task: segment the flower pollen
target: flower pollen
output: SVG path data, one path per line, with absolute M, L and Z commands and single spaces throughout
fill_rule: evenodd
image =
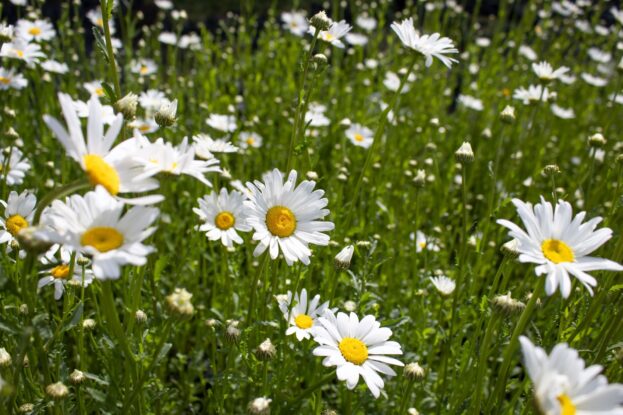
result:
M 541 247 L 544 257 L 556 264 L 564 262 L 573 262 L 575 258 L 573 251 L 567 244 L 560 240 L 554 239 L 547 239 L 542 243 Z
M 19 215 L 11 215 L 6 221 L 6 228 L 11 235 L 15 237 L 22 229 L 28 227 L 28 222 L 23 216 Z
M 296 218 L 291 210 L 284 206 L 273 206 L 268 211 L 266 215 L 266 224 L 269 231 L 274 235 L 280 237 L 288 237 L 292 235 L 296 229 L 297 222 Z
M 119 192 L 120 180 L 117 171 L 100 156 L 92 154 L 86 154 L 83 159 L 85 167 L 85 170 L 92 185 L 102 185 L 111 195 L 115 195 Z
M 63 264 L 56 266 L 50 270 L 50 274 L 56 279 L 65 279 L 68 277 L 70 269 L 69 265 Z
M 343 357 L 348 361 L 354 364 L 359 365 L 363 364 L 367 360 L 368 356 L 368 348 L 361 340 L 349 337 L 345 337 L 339 342 L 338 347 Z
M 123 245 L 124 237 L 117 229 L 110 227 L 92 227 L 85 232 L 81 237 L 81 244 L 84 246 L 91 246 L 102 253 L 116 249 Z
M 313 319 L 309 315 L 303 314 L 299 314 L 295 319 L 295 323 L 298 328 L 304 329 L 308 329 L 312 327 L 313 323 Z
M 559 396 L 558 395 L 557 399 L 560 403 L 561 407 L 561 410 L 560 415 L 575 415 L 576 413 L 576 407 L 571 400 L 568 395 L 564 394 Z
M 217 228 L 221 230 L 226 230 L 234 226 L 235 222 L 235 218 L 231 212 L 226 211 L 222 211 L 216 215 L 214 222 Z

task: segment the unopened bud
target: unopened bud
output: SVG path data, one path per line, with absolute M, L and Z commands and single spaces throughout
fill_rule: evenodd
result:
M 64 398 L 68 395 L 69 391 L 66 385 L 61 382 L 58 382 L 51 384 L 46 387 L 46 392 L 52 399 L 59 400 Z
M 328 30 L 332 22 L 330 18 L 326 15 L 325 11 L 321 11 L 312 16 L 309 22 L 311 26 L 321 31 L 325 31 Z
M 463 164 L 472 163 L 474 160 L 474 154 L 470 142 L 463 142 L 459 149 L 455 153 L 455 157 L 458 162 Z
M 12 361 L 11 355 L 9 354 L 5 348 L 0 348 L 0 367 L 7 367 L 11 365 Z
M 95 328 L 96 324 L 95 320 L 89 318 L 84 320 L 83 321 L 82 325 L 84 329 L 89 330 L 91 330 Z
M 558 165 L 552 164 L 550 165 L 546 165 L 543 169 L 543 174 L 545 174 L 547 176 L 553 176 L 560 173 L 560 169 Z
M 69 379 L 71 383 L 76 385 L 80 384 L 86 380 L 86 377 L 83 372 L 77 369 L 76 369 L 69 375 Z
M 269 338 L 267 338 L 260 344 L 256 350 L 255 354 L 259 360 L 270 360 L 274 357 L 276 353 L 276 349 Z
M 589 137 L 588 141 L 590 146 L 593 147 L 599 148 L 604 147 L 607 141 L 601 133 L 596 133 Z
M 412 362 L 412 363 L 407 364 L 404 369 L 404 375 L 410 380 L 421 380 L 425 377 L 425 372 L 423 368 L 416 362 Z
M 334 262 L 336 268 L 341 269 L 348 269 L 350 266 L 352 258 L 354 251 L 353 245 L 348 245 L 342 249 L 336 256 Z
M 194 308 L 191 302 L 192 294 L 183 288 L 175 288 L 173 293 L 166 297 L 166 301 L 169 308 L 173 313 L 183 316 L 191 316 L 194 312 Z
M 426 174 L 424 170 L 422 169 L 418 169 L 414 178 L 413 181 L 416 187 L 420 188 L 424 186 L 426 182 Z
M 519 243 L 517 239 L 512 239 L 512 240 L 505 243 L 501 246 L 501 250 L 504 255 L 510 258 L 516 258 L 518 257 L 520 253 L 518 249 L 518 247 Z
M 500 118 L 502 122 L 508 123 L 512 123 L 516 120 L 515 109 L 513 106 L 507 105 L 502 111 L 500 114 Z
M 516 314 L 522 311 L 525 307 L 524 303 L 511 297 L 511 293 L 510 292 L 505 295 L 499 295 L 494 297 L 492 301 L 495 310 L 500 313 L 508 315 Z
M 176 115 L 178 102 L 176 98 L 173 102 L 163 104 L 156 113 L 154 117 L 157 124 L 162 127 L 167 127 L 173 125 L 176 121 Z
M 270 414 L 270 404 L 272 400 L 264 397 L 260 397 L 255 399 L 249 403 L 248 410 L 250 414 L 255 415 L 266 415 Z
M 125 119 L 129 120 L 133 119 L 135 115 L 137 110 L 138 100 L 138 96 L 131 92 L 125 96 L 117 101 L 114 105 L 115 111 L 122 113 Z
M 239 341 L 241 333 L 240 329 L 238 329 L 237 324 L 237 322 L 233 322 L 228 325 L 225 331 L 225 339 L 229 342 L 235 344 Z
M 147 317 L 146 313 L 142 310 L 137 310 L 135 313 L 135 318 L 137 322 L 141 324 L 146 322 L 147 321 Z

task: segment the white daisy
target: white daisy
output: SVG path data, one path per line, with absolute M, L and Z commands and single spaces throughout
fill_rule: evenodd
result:
M 565 343 L 558 344 L 554 347 L 549 355 L 542 348 L 535 346 L 525 335 L 519 338 L 521 344 L 525 367 L 534 385 L 534 395 L 538 408 L 543 415 L 590 415 L 594 414 L 613 415 L 623 413 L 623 384 L 609 384 L 605 376 L 598 374 L 604 369 L 598 365 L 586 367 L 584 360 L 580 358 L 578 352 L 570 347 Z
M 571 119 L 575 118 L 575 113 L 572 107 L 567 109 L 559 106 L 555 104 L 552 104 L 550 108 L 553 114 L 558 117 L 562 119 Z
M 601 63 L 607 63 L 611 61 L 612 57 L 612 56 L 609 52 L 605 52 L 595 47 L 592 47 L 588 49 L 588 54 L 590 58 L 596 62 Z
M 388 365 L 405 366 L 402 362 L 386 355 L 402 355 L 401 345 L 394 341 L 388 341 L 393 332 L 388 328 L 381 327 L 373 315 L 367 315 L 360 321 L 355 313 L 346 314 L 341 312 L 336 315 L 328 309 L 323 316 L 317 319 L 317 324 L 313 330 L 314 340 L 321 345 L 313 350 L 314 355 L 324 357 L 323 365 L 327 367 L 336 366 L 336 373 L 338 379 L 346 382 L 347 388 L 352 390 L 358 384 L 360 374 L 374 397 L 378 399 L 381 390 L 384 386 L 384 382 L 378 373 L 384 374 L 388 376 L 396 376 L 395 371 Z
M 283 22 L 283 28 L 289 31 L 293 34 L 297 36 L 303 36 L 307 31 L 309 26 L 304 12 L 298 11 L 294 11 L 290 12 L 281 12 L 281 19 Z
M 41 51 L 41 47 L 35 43 L 30 43 L 20 38 L 16 38 L 11 42 L 2 44 L 0 51 L 0 57 L 5 57 L 22 60 L 23 61 L 30 65 L 37 63 L 47 55 Z
M 128 123 L 128 127 L 132 128 L 135 135 L 140 134 L 149 134 L 157 131 L 159 127 L 154 118 L 144 118 L 136 117 L 132 122 Z
M 350 45 L 357 46 L 363 46 L 367 44 L 368 42 L 368 37 L 362 34 L 358 33 L 354 33 L 350 32 L 352 33 L 348 33 L 345 35 L 345 39 Z
M 460 104 L 466 107 L 476 111 L 483 111 L 484 107 L 483 103 L 481 100 L 469 95 L 460 94 L 457 99 Z
M 229 115 L 215 114 L 211 114 L 206 121 L 206 124 L 212 128 L 221 131 L 229 133 L 233 132 L 237 129 L 237 125 L 235 116 Z
M 234 243 L 243 244 L 242 238 L 238 235 L 237 231 L 248 232 L 253 229 L 247 222 L 247 212 L 243 202 L 246 198 L 242 193 L 234 190 L 229 193 L 224 187 L 219 194 L 213 192 L 197 200 L 199 204 L 199 208 L 193 208 L 193 210 L 200 218 L 204 223 L 196 228 L 205 233 L 208 239 L 214 241 L 220 239 L 223 245 L 227 247 L 232 247 Z
M 42 224 L 46 227 L 42 234 L 51 242 L 63 244 L 78 252 L 91 257 L 94 276 L 99 279 L 119 279 L 121 266 L 128 264 L 139 266 L 146 264 L 146 256 L 154 251 L 153 247 L 147 246 L 141 243 L 155 231 L 155 227 L 150 227 L 158 217 L 159 212 L 157 208 L 134 206 L 123 215 L 124 204 L 114 198 L 101 186 L 97 186 L 94 191 L 90 191 L 83 196 L 75 195 L 68 197 L 65 202 L 56 199 L 42 217 Z
M 102 82 L 98 80 L 96 80 L 91 82 L 87 82 L 83 84 L 84 88 L 92 95 L 96 95 L 98 97 L 102 97 L 106 94 L 102 86 Z
M 516 207 L 527 232 L 508 220 L 501 219 L 496 222 L 509 229 L 509 236 L 518 240 L 519 261 L 538 264 L 535 270 L 537 277 L 546 273 L 545 290 L 548 295 L 552 295 L 559 286 L 563 298 L 567 298 L 571 290 L 570 273 L 574 276 L 593 294 L 592 287 L 597 286 L 597 281 L 585 271 L 603 270 L 622 271 L 623 266 L 610 260 L 587 256 L 611 238 L 612 230 L 606 227 L 595 231 L 596 226 L 601 222 L 602 218 L 596 217 L 582 224 L 587 212 L 581 212 L 572 219 L 572 209 L 570 204 L 564 201 L 559 201 L 554 210 L 550 203 L 541 198 L 541 203 L 534 206 L 516 199 L 512 201 Z
M 239 149 L 228 141 L 223 139 L 213 139 L 206 134 L 199 134 L 192 137 L 195 142 L 195 146 L 197 155 L 202 158 L 208 160 L 214 157 L 212 153 L 233 153 L 238 152 Z
M 584 81 L 590 85 L 597 87 L 603 87 L 607 85 L 608 81 L 609 80 L 599 77 L 595 76 L 591 74 L 582 72 L 580 76 Z
M 365 30 L 369 32 L 372 32 L 377 26 L 377 22 L 375 18 L 368 16 L 364 15 L 360 15 L 355 19 L 355 23 L 360 27 Z
M 161 32 L 158 37 L 158 41 L 165 44 L 174 46 L 177 44 L 178 40 L 177 36 L 175 33 L 169 32 Z
M 244 132 L 244 131 L 239 134 L 238 141 L 240 148 L 245 149 L 251 147 L 255 148 L 259 148 L 262 146 L 263 140 L 262 136 L 256 133 L 250 132 Z
M 317 322 L 317 318 L 323 315 L 328 308 L 329 301 L 320 304 L 320 295 L 316 295 L 308 303 L 308 297 L 306 289 L 302 289 L 300 295 L 297 293 L 294 294 L 294 298 L 292 298 L 292 292 L 288 290 L 287 297 L 283 300 L 279 302 L 279 307 L 289 325 L 285 335 L 290 335 L 295 334 L 298 340 L 309 339 L 313 333 L 313 329 Z
M 526 89 L 522 87 L 515 90 L 513 94 L 513 98 L 519 100 L 523 101 L 525 105 L 533 104 L 540 101 L 547 102 L 552 99 L 557 95 L 553 92 L 550 92 L 547 87 L 543 87 L 542 85 L 531 85 Z
M 401 81 L 399 76 L 395 73 L 391 71 L 387 71 L 384 78 L 383 83 L 385 87 L 392 91 L 396 92 L 400 86 Z M 403 94 L 409 91 L 410 87 L 406 82 L 402 88 L 401 93 Z
M 0 205 L 4 206 L 4 216 L 0 218 L 0 244 L 13 242 L 22 229 L 31 226 L 34 215 L 36 202 L 36 196 L 30 192 L 25 190 L 20 194 L 14 191 L 10 192 L 7 202 L 0 200 Z
M 429 237 L 422 232 L 417 230 L 414 236 L 412 233 L 410 236 L 411 241 L 415 238 L 416 246 L 416 252 L 419 253 L 425 250 L 429 251 L 436 252 L 440 251 L 440 247 L 434 239 Z
M 253 255 L 258 256 L 268 249 L 272 259 L 276 259 L 281 250 L 288 265 L 300 260 L 307 266 L 310 261 L 311 252 L 308 245 L 312 243 L 317 245 L 326 246 L 330 240 L 329 236 L 322 233 L 334 229 L 334 223 L 320 220 L 329 214 L 329 210 L 325 208 L 328 203 L 323 190 L 314 190 L 316 182 L 305 180 L 296 187 L 297 172 L 292 170 L 284 184 L 283 175 L 279 170 L 275 169 L 263 175 L 263 182 L 257 181 L 253 183 L 248 182 L 247 186 L 250 192 L 249 200 L 244 203 L 249 209 L 249 217 L 248 222 L 255 230 L 253 239 L 259 241 Z
M 168 101 L 164 93 L 157 90 L 151 89 L 141 93 L 139 97 L 139 103 L 144 110 L 156 112 L 164 103 Z
M 179 38 L 178 47 L 182 49 L 186 49 L 188 48 L 192 50 L 197 50 L 201 48 L 201 38 L 196 33 L 192 32 L 193 33 L 184 34 Z
M 538 57 L 538 56 L 534 50 L 530 47 L 526 45 L 521 45 L 518 49 L 518 54 L 522 56 L 531 61 L 535 61 Z
M 138 74 L 141 76 L 148 76 L 152 74 L 156 73 L 158 68 L 155 62 L 151 59 L 141 59 L 132 63 L 131 68 L 132 73 Z
M 7 90 L 11 88 L 18 90 L 22 89 L 28 85 L 28 81 L 24 77 L 22 74 L 18 73 L 13 69 L 6 69 L 0 66 L 0 90 Z
M 41 63 L 41 67 L 47 72 L 59 74 L 66 74 L 69 70 L 69 68 L 67 64 L 59 62 L 55 60 L 51 60 L 49 59 Z
M 344 48 L 344 45 L 340 39 L 348 33 L 352 28 L 345 20 L 337 22 L 332 22 L 328 30 L 321 30 L 317 38 L 331 44 L 339 48 Z M 313 35 L 315 34 L 315 28 L 309 26 L 308 32 Z
M 48 41 L 54 38 L 56 34 L 53 25 L 49 22 L 45 20 L 39 20 L 31 21 L 23 19 L 17 20 L 16 31 L 19 37 L 29 42 L 33 41 L 37 42 L 42 41 Z
M 19 148 L 15 147 L 8 148 L 9 157 L 4 152 L 0 152 L 0 179 L 5 180 L 7 185 L 13 186 L 22 184 L 25 176 L 26 172 L 30 170 L 31 166 L 30 162 L 25 158 L 23 158 L 23 154 Z
M 79 287 L 83 286 L 86 287 L 92 283 L 94 277 L 91 269 L 85 267 L 84 278 L 83 282 L 82 269 L 79 265 L 74 265 L 73 275 L 70 277 L 72 251 L 56 243 L 41 259 L 41 262 L 48 266 L 38 274 L 43 275 L 38 282 L 38 289 L 50 285 L 54 285 L 54 296 L 55 300 L 59 300 L 63 295 L 66 283 L 74 284 Z M 56 258 L 57 252 L 60 259 Z
M 321 127 L 330 125 L 330 120 L 325 116 L 326 106 L 321 104 L 311 102 L 308 107 L 308 110 L 305 115 L 305 123 L 312 127 Z
M 100 6 L 87 12 L 86 16 L 90 20 L 92 24 L 102 29 L 103 29 L 103 18 Z M 115 33 L 115 28 L 114 19 L 109 19 L 108 24 L 110 31 L 111 35 Z
M 374 140 L 373 136 L 374 134 L 372 130 L 366 127 L 356 123 L 353 123 L 345 132 L 346 136 L 351 142 L 353 144 L 365 148 L 369 148 L 372 144 Z
M 88 176 L 90 183 L 94 185 L 102 185 L 113 197 L 121 193 L 134 193 L 148 191 L 158 188 L 159 184 L 155 179 L 146 176 L 143 170 L 124 149 L 124 142 L 111 149 L 121 129 L 123 122 L 123 116 L 118 113 L 115 120 L 104 134 L 104 125 L 102 113 L 102 107 L 97 97 L 92 96 L 88 102 L 89 112 L 86 142 L 82 131 L 82 127 L 74 106 L 73 101 L 68 95 L 59 92 L 59 99 L 68 129 L 62 126 L 58 120 L 48 115 L 44 115 L 44 120 L 48 126 L 54 133 L 65 149 L 68 156 L 77 161 Z M 156 203 L 164 198 L 159 195 L 152 195 L 130 200 L 134 203 Z
M 547 82 L 552 81 L 558 79 L 569 71 L 569 67 L 563 66 L 555 70 L 554 71 L 552 67 L 547 61 L 543 61 L 539 63 L 533 63 L 532 68 L 535 73 L 539 78 L 541 80 Z
M 432 35 L 422 35 L 421 37 L 414 27 L 413 18 L 408 18 L 399 23 L 393 22 L 391 27 L 398 36 L 404 45 L 422 54 L 426 57 L 425 63 L 427 67 L 431 66 L 433 61 L 433 57 L 439 59 L 446 67 L 450 68 L 452 64 L 458 62 L 455 58 L 450 58 L 445 55 L 458 53 L 458 50 L 455 48 L 452 40 L 446 37 L 441 37 L 439 33 L 435 33 Z
M 429 278 L 439 293 L 443 295 L 443 296 L 447 296 L 451 295 L 454 291 L 456 287 L 456 282 L 450 278 L 442 275 L 435 277 L 431 277 Z

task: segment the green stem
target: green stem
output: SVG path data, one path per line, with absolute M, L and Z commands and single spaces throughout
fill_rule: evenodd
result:
M 486 328 L 484 337 L 480 348 L 476 380 L 476 387 L 474 391 L 475 395 L 473 403 L 472 413 L 480 413 L 482 393 L 483 391 L 483 385 L 482 385 L 486 368 L 486 365 L 489 354 L 489 345 L 496 326 L 500 319 L 500 315 L 496 313 L 492 318 L 490 318 Z
M 114 0 L 100 0 L 100 4 L 102 15 L 103 26 L 106 44 L 108 60 L 110 68 L 111 76 L 113 80 L 115 90 L 115 94 L 117 95 L 116 99 L 122 98 L 120 85 L 117 71 L 113 48 L 112 47 L 111 34 L 109 24 L 109 20 L 111 16 L 108 13 L 108 3 Z

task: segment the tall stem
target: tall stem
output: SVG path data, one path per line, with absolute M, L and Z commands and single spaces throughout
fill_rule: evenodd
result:
M 117 71 L 113 48 L 112 47 L 111 34 L 109 24 L 109 20 L 111 16 L 108 14 L 109 9 L 108 4 L 114 0 L 100 0 L 100 4 L 102 15 L 102 19 L 105 38 L 107 51 L 108 61 L 111 74 L 113 81 L 115 92 L 117 99 L 121 98 L 121 90 Z

